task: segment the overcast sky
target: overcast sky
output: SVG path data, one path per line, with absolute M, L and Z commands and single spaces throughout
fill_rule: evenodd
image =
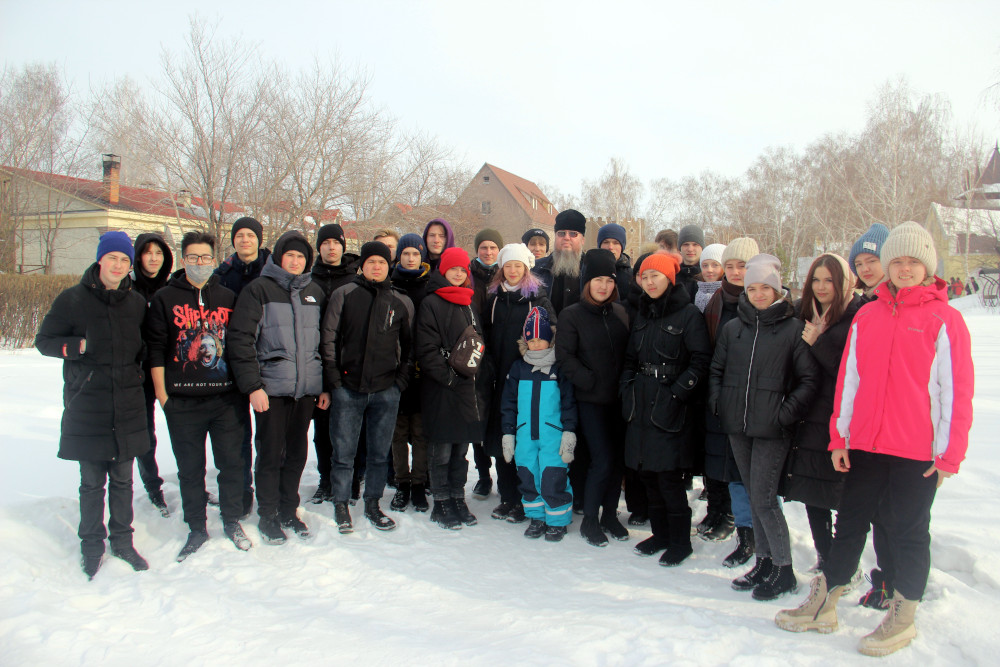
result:
M 408 126 L 431 134 L 456 149 L 472 169 L 486 162 L 575 194 L 582 179 L 599 177 L 611 157 L 621 157 L 643 181 L 661 177 L 680 178 L 707 169 L 739 175 L 767 146 L 788 145 L 800 149 L 826 133 L 861 129 L 868 102 L 884 81 L 904 75 L 919 93 L 940 93 L 950 100 L 957 126 L 973 123 L 990 142 L 1000 137 L 1000 111 L 985 105 L 983 91 L 1000 80 L 1000 2 L 842 2 L 834 3 L 786 2 L 649 2 L 346 2 L 242 1 L 129 3 L 100 1 L 0 0 L 0 59 L 9 67 L 32 61 L 54 61 L 63 66 L 79 92 L 125 73 L 144 83 L 159 76 L 161 48 L 181 52 L 190 14 L 221 21 L 220 35 L 241 35 L 293 69 L 336 56 L 371 73 L 371 95 Z

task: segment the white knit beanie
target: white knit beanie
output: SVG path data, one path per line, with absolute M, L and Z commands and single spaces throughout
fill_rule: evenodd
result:
M 722 264 L 722 257 L 727 245 L 715 243 L 709 245 L 703 249 L 700 260 L 702 262 L 709 260 L 715 261 Z
M 937 267 L 937 256 L 933 239 L 929 232 L 916 222 L 908 221 L 891 230 L 881 250 L 880 257 L 883 268 L 887 273 L 890 262 L 894 259 L 900 257 L 913 257 L 919 261 L 925 266 L 928 279 L 935 275 Z
M 754 256 L 760 253 L 759 248 L 757 243 L 754 239 L 746 237 L 742 237 L 733 240 L 728 244 L 722 254 L 722 258 L 720 263 L 724 265 L 727 261 L 735 259 L 747 262 Z
M 513 260 L 522 262 L 529 270 L 533 268 L 535 264 L 535 258 L 524 243 L 510 243 L 503 246 L 499 253 L 497 262 L 500 269 L 507 262 Z

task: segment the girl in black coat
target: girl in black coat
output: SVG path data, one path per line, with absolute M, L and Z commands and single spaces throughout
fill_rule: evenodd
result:
M 517 342 L 521 338 L 524 321 L 533 306 L 544 308 L 550 313 L 550 323 L 556 325 L 555 311 L 540 281 L 530 270 L 534 265 L 534 257 L 523 243 L 514 243 L 503 246 L 498 258 L 499 269 L 488 286 L 486 302 L 482 315 L 485 331 L 486 352 L 492 362 L 497 385 L 492 392 L 485 444 L 487 454 L 495 459 L 498 478 L 497 484 L 501 502 L 492 512 L 492 518 L 520 524 L 526 520 L 518 486 L 519 482 L 515 465 L 504 460 L 502 448 L 501 401 L 503 384 L 514 361 L 521 358 Z
M 747 262 L 745 280 L 746 290 L 739 303 L 739 319 L 731 321 L 722 329 L 711 365 L 709 402 L 711 411 L 720 416 L 723 428 L 729 433 L 731 446 L 744 483 L 749 493 L 753 519 L 757 562 L 750 572 L 732 582 L 735 590 L 753 590 L 754 599 L 769 600 L 796 589 L 787 524 L 777 498 L 778 487 L 793 425 L 805 415 L 819 382 L 819 369 L 802 338 L 803 323 L 793 317 L 793 308 L 781 286 L 779 260 L 771 255 L 759 254 Z
M 80 462 L 80 531 L 83 570 L 91 580 L 100 567 L 109 532 L 104 523 L 105 484 L 108 488 L 110 542 L 113 555 L 128 562 L 136 571 L 149 568 L 133 546 L 132 473 L 134 457 L 144 454 L 149 447 L 140 364 L 144 357 L 141 327 L 146 307 L 145 299 L 134 291 L 128 274 L 134 254 L 133 245 L 124 232 L 108 232 L 100 238 L 96 262 L 84 273 L 79 284 L 62 292 L 54 301 L 35 338 L 35 347 L 44 355 L 63 359 L 64 403 L 58 457 Z
M 624 426 L 620 416 L 620 403 L 617 393 L 629 336 L 628 318 L 624 308 L 618 301 L 616 261 L 612 253 L 605 249 L 592 249 L 585 254 L 581 301 L 564 309 L 560 319 L 560 330 L 554 350 L 562 372 L 572 383 L 578 406 L 580 440 L 589 451 L 590 464 L 587 471 L 584 498 L 584 516 L 580 534 L 593 546 L 605 546 L 608 541 L 602 528 L 620 540 L 628 539 L 628 532 L 617 519 L 617 508 L 621 492 L 624 463 L 622 445 Z M 598 514 L 602 507 L 603 512 L 599 521 Z
M 622 414 L 628 424 L 625 449 L 625 465 L 638 472 L 645 485 L 653 536 L 635 546 L 639 555 L 649 556 L 665 549 L 660 565 L 677 566 L 692 553 L 690 538 L 691 518 L 683 476 L 694 464 L 696 455 L 695 427 L 702 414 L 691 407 L 704 385 L 712 353 L 703 319 L 684 288 L 673 283 L 680 264 L 675 255 L 655 252 L 642 263 L 639 274 L 644 294 L 640 299 L 638 316 L 629 338 L 621 384 Z
M 468 471 L 466 456 L 469 442 L 482 442 L 487 405 L 476 388 L 476 378 L 457 374 L 443 353 L 449 352 L 469 325 L 473 325 L 478 333 L 483 334 L 478 314 L 472 306 L 473 290 L 470 285 L 468 270 L 469 260 L 467 253 L 461 248 L 449 248 L 442 253 L 438 269 L 431 274 L 427 295 L 420 306 L 415 334 L 415 351 L 422 378 L 422 403 L 424 432 L 428 445 L 428 467 L 434 504 L 430 519 L 446 529 L 459 529 L 463 523 L 469 526 L 478 523 L 466 504 L 465 493 Z

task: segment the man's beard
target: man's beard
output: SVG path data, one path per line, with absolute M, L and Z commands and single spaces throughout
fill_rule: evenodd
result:
M 578 252 L 570 249 L 564 250 L 555 249 L 552 254 L 553 259 L 552 266 L 552 273 L 554 277 L 563 276 L 574 278 L 579 277 L 582 251 Z

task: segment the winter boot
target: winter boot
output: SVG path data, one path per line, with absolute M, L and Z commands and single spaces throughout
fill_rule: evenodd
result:
M 103 561 L 103 554 L 98 554 L 94 555 L 83 555 L 81 563 L 82 569 L 87 576 L 89 581 L 92 580 L 100 568 Z
M 163 493 L 161 489 L 157 489 L 157 490 L 149 492 L 148 496 L 150 501 L 159 511 L 162 517 L 170 517 L 170 511 L 165 501 Z
M 600 527 L 618 541 L 627 541 L 629 538 L 628 530 L 621 524 L 617 517 L 617 511 L 613 511 L 603 510 L 600 522 Z
M 506 519 L 508 522 L 518 524 L 527 521 L 527 517 L 525 513 L 523 505 L 519 502 L 512 505 L 511 511 L 507 514 Z
M 204 543 L 208 541 L 209 536 L 206 530 L 202 528 L 197 530 L 192 529 L 189 533 L 186 542 L 176 557 L 176 562 L 182 562 L 188 557 L 196 552 Z
M 867 607 L 875 609 L 886 609 L 890 606 L 894 591 L 892 586 L 887 582 L 883 572 L 876 568 L 871 570 L 870 576 L 868 578 L 871 584 L 871 589 L 861 597 L 858 604 Z
M 821 574 L 811 581 L 809 595 L 799 607 L 780 611 L 775 618 L 776 625 L 781 629 L 792 632 L 803 632 L 811 630 L 815 630 L 821 633 L 832 633 L 838 629 L 838 622 L 836 605 L 844 591 L 844 587 L 838 585 L 829 590 L 825 575 Z
M 758 557 L 752 569 L 740 577 L 732 580 L 731 585 L 734 590 L 741 591 L 749 591 L 754 589 L 768 577 L 772 568 L 772 562 L 770 557 L 766 557 L 762 558 Z
M 696 528 L 696 534 L 700 536 L 712 530 L 715 526 L 720 517 L 720 513 L 711 508 Z
M 491 492 L 493 485 L 492 479 L 488 474 L 484 476 L 480 476 L 479 480 L 474 487 L 472 494 L 472 498 L 479 500 L 486 500 Z
M 136 550 L 132 544 L 124 547 L 112 549 L 112 555 L 126 562 L 136 571 L 144 571 L 149 569 L 148 563 Z
M 390 510 L 400 512 L 405 511 L 410 501 L 410 495 L 411 487 L 409 482 L 402 482 L 398 484 L 397 489 L 390 503 Z
M 452 502 L 456 515 L 462 524 L 469 526 L 473 526 L 477 524 L 477 519 L 470 511 L 464 498 L 454 498 Z
M 396 523 L 382 512 L 379 506 L 379 499 L 375 498 L 365 498 L 365 516 L 377 530 L 388 531 L 396 528 Z
M 914 617 L 919 601 L 905 599 L 897 590 L 893 596 L 889 607 L 884 618 L 875 631 L 863 637 L 860 641 L 858 649 L 863 655 L 878 657 L 888 655 L 906 646 L 916 635 Z
M 313 537 L 306 524 L 299 519 L 296 513 L 292 513 L 281 517 L 280 522 L 282 527 L 292 530 L 299 539 L 304 540 L 308 540 Z
M 525 530 L 524 535 L 526 538 L 533 539 L 539 538 L 546 533 L 547 527 L 544 520 L 536 519 L 531 519 L 529 526 Z
M 755 544 L 753 527 L 736 527 L 737 545 L 733 552 L 728 555 L 723 561 L 724 567 L 733 568 L 745 564 L 754 555 L 755 549 Z
M 314 494 L 307 502 L 311 504 L 319 505 L 326 501 L 330 500 L 331 494 L 331 485 L 330 481 L 321 479 L 317 488 Z
M 444 501 L 435 500 L 432 512 L 429 519 L 443 528 L 451 530 L 460 530 L 462 526 L 454 507 L 449 499 Z
M 649 516 L 649 522 L 652 529 L 652 536 L 649 538 L 638 543 L 634 549 L 636 553 L 643 557 L 652 556 L 668 547 L 670 543 L 669 534 L 669 526 L 665 509 L 661 507 L 651 509 Z
M 285 543 L 288 538 L 281 528 L 277 515 L 261 516 L 258 524 L 258 528 L 265 543 L 271 545 L 281 545 Z
M 581 536 L 591 545 L 597 547 L 604 547 L 608 545 L 608 540 L 601 528 L 598 519 L 592 516 L 585 516 L 582 521 L 580 531 Z
M 252 543 L 243 530 L 241 525 L 238 521 L 224 522 L 224 533 L 240 551 L 247 551 L 252 547 Z
M 634 548 L 633 551 L 640 556 L 645 557 L 650 557 L 662 551 L 668 547 L 668 541 L 665 537 L 653 535 L 645 540 L 640 541 Z
M 491 518 L 498 520 L 506 520 L 510 513 L 513 507 L 512 503 L 502 502 L 494 508 L 491 514 Z
M 416 512 L 427 512 L 429 507 L 424 484 L 412 484 L 410 496 L 410 500 Z
M 641 512 L 632 512 L 629 517 L 628 524 L 632 526 L 642 526 L 647 524 L 649 519 L 648 514 Z
M 700 538 L 707 541 L 725 541 L 731 536 L 735 529 L 733 514 L 728 514 L 720 513 L 713 527 L 707 531 L 699 535 Z
M 678 566 L 689 556 L 694 552 L 691 543 L 691 510 L 681 513 L 672 513 L 668 515 L 668 533 L 669 545 L 659 559 L 660 565 L 668 567 Z
M 560 542 L 568 532 L 567 526 L 547 526 L 545 533 L 545 540 L 549 542 Z
M 789 593 L 795 593 L 798 589 L 797 581 L 792 564 L 777 566 L 772 565 L 771 571 L 766 579 L 754 588 L 752 594 L 753 599 L 760 601 L 770 601 Z
M 353 533 L 353 529 L 352 520 L 347 502 L 336 502 L 334 505 L 335 520 L 337 524 L 338 530 L 341 534 Z

